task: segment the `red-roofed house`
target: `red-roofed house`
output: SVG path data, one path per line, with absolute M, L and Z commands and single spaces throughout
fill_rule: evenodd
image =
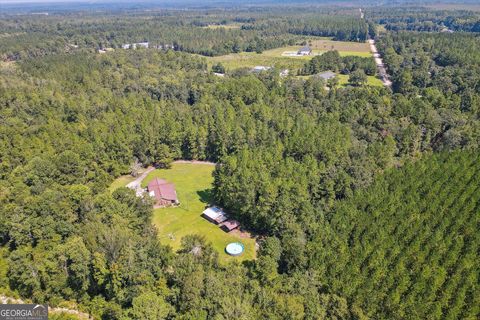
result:
M 175 189 L 174 184 L 170 183 L 162 179 L 156 178 L 149 182 L 147 189 L 150 196 L 154 197 L 156 201 L 155 206 L 165 206 L 178 205 L 179 203 Z

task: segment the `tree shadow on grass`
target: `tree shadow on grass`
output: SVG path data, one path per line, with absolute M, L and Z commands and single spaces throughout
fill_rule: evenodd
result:
M 203 190 L 197 191 L 197 194 L 199 195 L 201 203 L 211 203 L 213 200 L 213 189 L 207 189 Z

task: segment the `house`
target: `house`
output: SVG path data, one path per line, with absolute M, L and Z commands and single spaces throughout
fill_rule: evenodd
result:
M 252 70 L 253 72 L 258 73 L 265 71 L 267 71 L 271 69 L 271 67 L 263 66 L 255 66 Z
M 162 179 L 156 178 L 149 182 L 147 188 L 148 194 L 155 199 L 155 205 L 164 207 L 167 206 L 178 205 L 179 203 L 176 192 L 174 184 L 170 183 Z
M 216 224 L 220 224 L 228 220 L 228 217 L 225 212 L 221 209 L 217 207 L 213 206 L 206 209 L 202 212 L 202 216 L 209 221 Z
M 107 52 L 114 51 L 114 49 L 109 47 L 107 48 L 102 48 L 97 50 L 98 53 L 103 54 Z
M 312 50 L 308 45 L 303 47 L 297 52 L 298 55 L 305 56 L 310 55 L 312 54 Z
M 122 49 L 136 49 L 141 47 L 144 48 L 149 48 L 149 42 L 141 42 L 137 43 L 129 44 L 124 44 L 122 45 Z
M 281 71 L 279 75 L 281 76 L 279 77 L 287 77 L 289 74 L 289 70 L 287 69 L 285 69 Z
M 134 49 L 142 47 L 143 48 L 147 48 L 148 50 L 149 46 L 149 42 L 142 42 L 138 43 L 134 43 L 133 45 Z
M 336 75 L 335 73 L 330 71 L 325 71 L 327 72 L 320 73 L 314 76 L 320 78 L 321 78 L 326 81 L 332 79 L 336 77 Z
M 221 225 L 221 229 L 225 231 L 226 232 L 230 232 L 233 230 L 237 229 L 240 225 L 240 224 L 238 221 L 234 220 L 227 220 Z

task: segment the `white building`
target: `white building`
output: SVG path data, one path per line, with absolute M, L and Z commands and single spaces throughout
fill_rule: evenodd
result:
M 203 217 L 212 222 L 216 224 L 219 224 L 224 222 L 229 219 L 225 212 L 221 209 L 217 207 L 213 206 L 206 209 L 202 212 Z
M 303 47 L 298 51 L 298 55 L 305 56 L 310 55 L 312 54 L 312 50 L 308 45 Z
M 271 69 L 271 67 L 263 66 L 255 66 L 252 70 L 253 72 L 257 72 L 258 73 L 263 71 L 267 71 Z

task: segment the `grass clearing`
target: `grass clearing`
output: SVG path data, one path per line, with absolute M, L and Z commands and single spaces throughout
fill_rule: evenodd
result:
M 354 42 L 340 41 L 336 41 L 329 39 L 314 39 L 316 40 L 309 41 L 309 45 L 313 51 L 323 51 L 336 50 L 340 52 L 349 53 L 366 53 L 370 54 L 370 48 L 368 42 Z
M 125 187 L 128 183 L 132 182 L 135 178 L 130 175 L 123 175 L 114 180 L 108 188 L 110 192 L 112 192 L 121 187 Z
M 153 222 L 158 229 L 159 238 L 162 243 L 171 245 L 174 250 L 180 249 L 181 238 L 190 234 L 199 234 L 204 236 L 213 246 L 218 253 L 221 262 L 250 260 L 255 259 L 255 239 L 241 237 L 238 233 L 226 233 L 217 226 L 209 222 L 200 216 L 202 212 L 211 200 L 211 192 L 213 180 L 212 173 L 214 169 L 213 165 L 206 164 L 174 163 L 171 169 L 162 169 L 151 172 L 142 182 L 142 186 L 146 186 L 150 180 L 156 177 L 162 178 L 175 184 L 178 197 L 180 202 L 180 207 L 161 208 L 154 211 Z M 224 250 L 228 243 L 237 241 L 243 243 L 245 247 L 245 251 L 240 257 L 232 257 L 226 254 Z
M 127 175 L 123 175 L 115 179 L 111 184 L 108 189 L 111 193 L 112 192 L 121 187 L 124 187 L 129 183 L 137 179 L 129 174 Z M 147 170 L 147 168 L 143 168 L 139 170 L 138 175 L 140 175 Z
M 297 52 L 302 46 L 300 45 L 288 46 L 267 50 L 259 54 L 254 52 L 243 52 L 214 57 L 206 57 L 210 67 L 214 64 L 221 63 L 230 71 L 240 68 L 252 68 L 256 66 L 273 66 L 282 69 L 289 69 L 294 72 L 303 67 L 304 63 L 312 58 L 316 55 L 322 54 L 330 50 L 338 50 L 341 56 L 349 56 L 372 57 L 368 43 L 363 43 L 339 41 L 335 41 L 324 38 L 315 38 L 308 41 L 311 45 L 313 54 L 309 56 L 289 56 L 284 54 L 290 52 Z

